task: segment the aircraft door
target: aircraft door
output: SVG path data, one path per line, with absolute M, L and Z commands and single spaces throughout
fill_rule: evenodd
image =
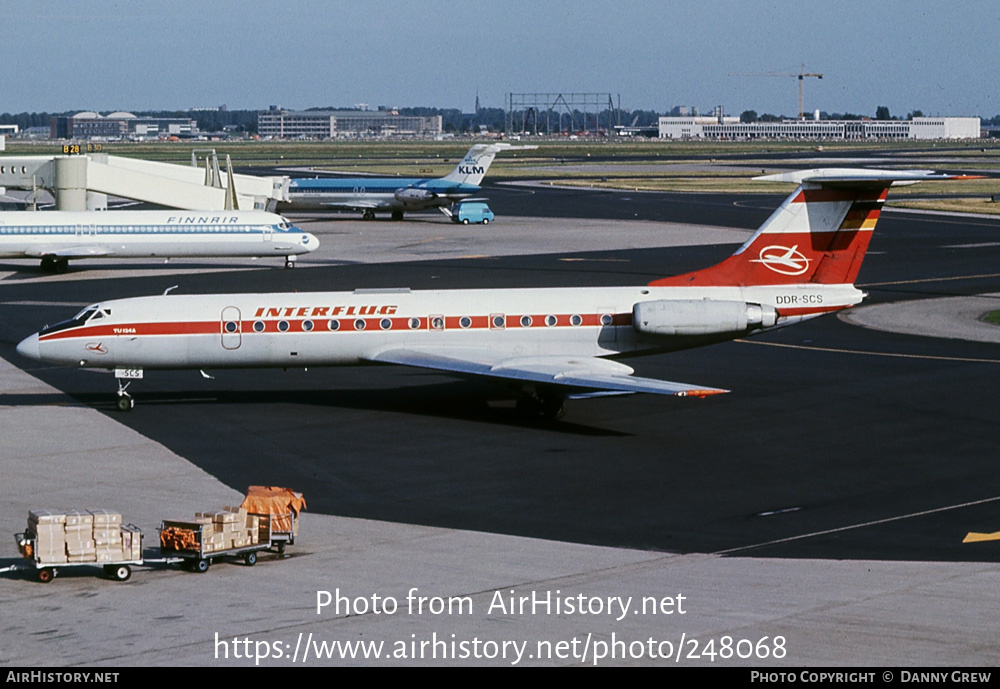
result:
M 241 344 L 241 335 L 242 327 L 240 310 L 236 307 L 229 306 L 224 308 L 221 315 L 221 342 L 224 349 L 230 350 L 234 350 L 239 348 Z
M 263 239 L 266 243 L 272 241 L 273 235 L 274 230 L 272 225 L 268 225 L 263 227 Z

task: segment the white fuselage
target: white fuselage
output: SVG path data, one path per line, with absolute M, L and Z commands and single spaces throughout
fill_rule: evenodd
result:
M 316 237 L 293 226 L 279 215 L 262 211 L 93 211 L 75 212 L 53 211 L 0 212 L 0 257 L 16 258 L 35 257 L 89 258 L 112 257 L 215 257 L 292 256 L 310 252 L 319 245 Z
M 60 364 L 107 369 L 125 367 L 160 369 L 350 365 L 374 361 L 382 350 L 408 348 L 447 357 L 451 350 L 466 360 L 488 363 L 501 358 L 542 356 L 558 352 L 562 356 L 601 357 L 675 349 L 729 339 L 857 304 L 864 295 L 851 285 L 797 285 L 741 287 L 638 287 L 420 291 L 398 290 L 359 290 L 354 292 L 203 295 L 171 295 L 114 300 L 95 304 L 70 321 L 47 328 L 22 342 L 17 351 L 29 357 Z M 722 325 L 665 336 L 642 332 L 633 322 L 633 307 L 643 302 L 690 304 L 713 303 L 764 305 L 779 317 L 763 326 L 737 329 Z

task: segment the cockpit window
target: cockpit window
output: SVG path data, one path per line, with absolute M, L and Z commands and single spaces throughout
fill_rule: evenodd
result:
M 45 327 L 41 332 L 46 333 L 78 327 L 83 325 L 92 320 L 96 320 L 111 315 L 111 309 L 102 309 L 95 305 L 87 307 L 71 319 L 60 322 L 54 325 Z

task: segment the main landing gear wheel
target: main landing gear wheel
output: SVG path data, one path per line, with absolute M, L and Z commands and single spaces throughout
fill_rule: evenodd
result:
M 105 573 L 108 577 L 118 581 L 127 581 L 130 577 L 132 572 L 130 566 L 125 564 L 120 565 L 108 565 L 104 566 Z
M 542 416 L 548 420 L 553 421 L 560 420 L 565 414 L 565 403 L 562 397 L 550 397 L 542 400 Z
M 564 417 L 565 411 L 565 401 L 563 397 L 556 395 L 548 395 L 541 397 L 528 395 L 517 399 L 515 408 L 519 413 L 528 418 L 541 417 L 548 421 L 556 421 Z
M 373 220 L 375 219 L 375 215 L 374 211 L 370 210 L 365 210 L 363 213 L 363 220 Z
M 50 272 L 60 274 L 65 273 L 68 269 L 68 259 L 51 256 L 46 256 L 41 259 L 41 269 L 45 272 Z

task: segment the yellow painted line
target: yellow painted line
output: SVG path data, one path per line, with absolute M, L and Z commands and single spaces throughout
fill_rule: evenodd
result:
M 969 363 L 1000 363 L 1000 359 L 992 359 L 911 354 L 844 349 L 757 341 L 746 339 L 738 339 L 734 342 L 790 349 L 797 349 L 833 353 L 870 356 L 891 358 L 945 361 Z
M 784 538 L 751 545 L 738 547 L 715 552 L 716 555 L 724 555 L 801 540 L 879 525 L 949 511 L 993 502 L 1000 501 L 1000 496 L 995 497 L 903 515 L 851 525 Z
M 992 541 L 1000 541 L 1000 532 L 988 533 L 969 532 L 962 542 L 965 543 Z

